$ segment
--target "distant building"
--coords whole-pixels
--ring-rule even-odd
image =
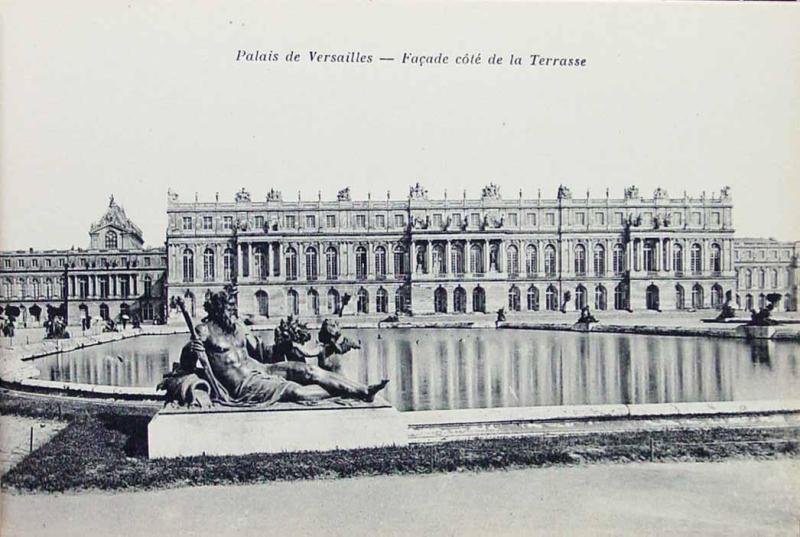
[[[783,297],[779,308],[785,311],[797,311],[798,297],[798,280],[800,276],[798,269],[798,257],[800,253],[800,242],[783,242],[772,239],[745,238],[734,240],[734,262],[736,267],[737,287],[737,304],[746,310],[763,308],[766,302],[766,294],[779,293]]]
[[[96,319],[118,318],[122,314],[136,315],[147,323],[165,317],[165,288],[166,258],[163,247],[145,249],[141,230],[126,215],[124,209],[115,202],[112,196],[105,214],[91,226],[89,232],[89,249],[0,251],[0,305],[18,307],[21,313],[18,323],[33,326],[39,326],[46,318],[46,306],[58,307],[67,301],[70,324],[80,324],[80,319],[89,316]]]
[[[496,184],[486,186],[477,200],[465,197],[432,199],[419,183],[411,188],[406,199],[351,200],[349,189],[343,189],[334,201],[288,201],[272,189],[263,201],[254,201],[244,188],[232,202],[181,202],[176,194],[169,192],[167,242],[169,295],[185,297],[194,316],[201,315],[199,306],[206,291],[237,282],[240,313],[262,317],[331,315],[347,294],[352,297],[348,310],[360,315],[404,312],[416,314],[491,312],[503,307],[508,311],[580,310],[585,304],[597,310],[663,310],[717,308],[724,302],[725,293],[736,289],[733,249],[732,204],[727,187],[716,196],[671,197],[661,188],[645,199],[634,186],[626,189],[622,198],[575,197],[562,186],[555,199],[502,197]]]

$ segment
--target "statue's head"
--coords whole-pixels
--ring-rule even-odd
[[[206,299],[204,303],[204,308],[208,315],[208,320],[215,322],[224,330],[228,332],[233,332],[235,328],[235,310],[236,302],[235,295],[226,290],[222,290],[214,292],[210,291],[206,294]]]

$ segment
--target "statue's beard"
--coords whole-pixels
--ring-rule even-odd
[[[233,333],[235,330],[235,318],[232,313],[233,312],[222,310],[217,313],[214,317],[214,321],[221,327],[224,332],[229,333]]]

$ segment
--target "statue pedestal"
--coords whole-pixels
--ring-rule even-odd
[[[748,339],[771,339],[774,335],[776,331],[775,326],[756,326],[742,325],[737,328],[737,332]]]
[[[149,458],[155,458],[212,455],[241,455],[253,453],[269,453],[295,451],[319,451],[387,446],[405,446],[408,442],[407,426],[397,410],[384,400],[377,400],[372,404],[356,402],[351,407],[328,403],[312,406],[283,403],[264,408],[252,407],[216,407],[209,409],[163,408],[148,424]]]

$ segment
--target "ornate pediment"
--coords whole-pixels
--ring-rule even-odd
[[[423,187],[418,181],[416,184],[410,187],[409,192],[409,196],[411,199],[415,199],[428,200],[428,190]]]
[[[501,196],[499,186],[493,183],[490,183],[483,188],[481,194],[481,199],[500,199]]]
[[[142,232],[127,216],[123,208],[116,203],[112,194],[109,200],[109,205],[107,210],[103,216],[96,222],[91,225],[90,230],[90,234],[95,233],[105,227],[113,227],[121,231],[132,234],[142,240]]]
[[[251,200],[251,196],[249,192],[244,188],[243,187],[240,191],[235,194],[235,203],[250,202]]]
[[[346,187],[338,191],[337,196],[337,201],[351,201],[351,198],[350,187]]]
[[[282,201],[282,193],[279,191],[273,188],[271,188],[267,194],[266,199],[266,201]]]

